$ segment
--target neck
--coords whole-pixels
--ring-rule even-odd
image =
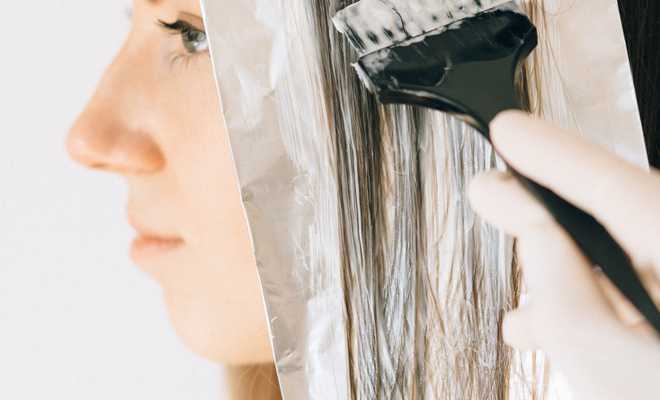
[[[262,365],[240,366],[228,366],[224,368],[225,379],[227,390],[228,400],[242,400],[246,399],[255,400],[281,400],[280,390],[274,364],[264,364]]]

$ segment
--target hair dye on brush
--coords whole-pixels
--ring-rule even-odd
[[[338,12],[333,18],[333,22],[336,28],[350,40],[353,47],[362,55],[381,49],[395,43],[399,43],[450,24],[453,22],[473,16],[480,12],[508,2],[511,0],[465,0],[443,1],[421,0],[363,0]]]
[[[371,91],[384,103],[403,103],[424,106],[457,115],[482,132],[488,132],[488,123],[502,110],[520,107],[515,81],[519,66],[537,45],[537,31],[525,15],[506,9],[499,9],[455,22],[441,29],[430,32],[421,37],[410,39],[396,46],[387,48],[364,55],[354,66]]]
[[[510,109],[522,109],[515,83],[517,74],[526,57],[534,50],[538,42],[537,30],[527,16],[521,13],[514,2],[509,2],[444,25],[439,21],[452,20],[458,10],[464,13],[482,10],[485,2],[471,1],[446,4],[445,19],[441,20],[435,9],[428,9],[420,2],[409,3],[420,7],[412,8],[408,3],[388,2],[393,8],[378,6],[378,17],[361,26],[367,18],[356,14],[368,15],[372,6],[379,2],[365,0],[341,12],[334,19],[336,27],[349,39],[361,56],[354,66],[365,85],[382,103],[416,105],[454,114],[478,130],[489,141],[489,124],[499,112]],[[606,275],[660,334],[660,312],[643,285],[628,255],[622,247],[594,217],[566,201],[553,192],[510,168],[511,172],[530,193],[541,202],[571,237],[593,265],[601,268]],[[382,27],[376,27],[378,21],[386,21]],[[436,20],[435,29],[429,30]]]

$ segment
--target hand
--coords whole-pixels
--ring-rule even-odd
[[[644,334],[630,326],[639,316],[631,318],[630,306],[615,289],[595,272],[575,244],[544,208],[509,174],[493,171],[477,177],[470,187],[470,198],[474,208],[483,218],[517,238],[517,245],[529,300],[520,308],[508,314],[502,327],[505,342],[521,350],[544,350],[555,366],[565,374],[578,399],[660,399],[660,337],[648,332]],[[655,172],[649,173],[580,138],[577,134],[566,132],[521,112],[509,111],[499,115],[491,125],[493,145],[507,162],[521,173],[556,192],[560,196],[596,217],[629,254],[651,292],[650,277],[660,277],[660,175]]]

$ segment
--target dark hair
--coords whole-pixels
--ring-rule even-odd
[[[628,48],[641,116],[644,129],[649,160],[654,167],[660,168],[660,147],[658,142],[660,115],[660,41],[660,2],[656,0],[619,0],[619,7],[621,12],[626,40]]]

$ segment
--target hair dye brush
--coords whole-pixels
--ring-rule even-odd
[[[359,59],[354,66],[364,84],[382,103],[418,105],[450,113],[460,118],[475,128],[490,142],[489,124],[499,112],[509,109],[522,109],[514,81],[524,61],[538,44],[537,30],[527,16],[522,13],[514,2],[498,0],[363,0],[340,11],[333,19],[336,28],[345,35],[359,54]],[[605,274],[660,334],[660,313],[639,278],[627,253],[599,222],[589,214],[577,208],[551,191],[510,168],[512,173],[532,195],[540,201],[567,232],[594,266],[600,267]]]

